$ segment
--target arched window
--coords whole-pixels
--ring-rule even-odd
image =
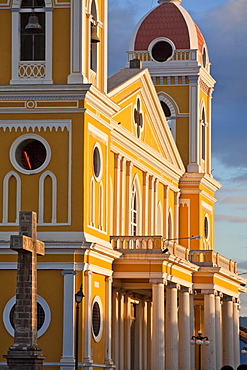
[[[162,108],[167,120],[168,125],[175,140],[176,140],[176,111],[173,105],[168,98],[167,98],[162,95],[159,96],[159,97]]]
[[[44,10],[45,6],[44,0],[23,0],[21,6],[21,11],[20,15],[21,19],[20,51],[20,57],[21,61],[45,61],[45,14]]]
[[[206,118],[204,106],[202,110],[201,127],[201,136],[202,148],[201,152],[202,156],[202,160],[204,160],[205,162],[206,156]]]
[[[12,77],[11,84],[52,83],[52,0],[23,0],[19,2],[13,2],[12,7]]]
[[[100,40],[97,34],[97,12],[95,0],[92,0],[91,7],[91,22],[90,26],[91,38],[91,49],[90,66],[91,70],[96,73],[97,71],[97,45]]]
[[[134,186],[132,190],[131,207],[131,235],[135,236],[136,234],[137,236],[137,216],[138,218],[137,209],[137,196],[135,187]]]

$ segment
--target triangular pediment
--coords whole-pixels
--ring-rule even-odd
[[[108,85],[109,89],[108,95],[113,101],[119,105],[120,109],[113,118],[118,124],[119,137],[126,137],[126,146],[128,140],[133,143],[138,147],[150,154],[155,158],[170,166],[171,165],[184,172],[184,167],[174,139],[168,124],[149,73],[147,69],[123,69],[109,79]]]

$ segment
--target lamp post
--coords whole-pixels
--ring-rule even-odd
[[[78,370],[78,342],[79,324],[79,305],[81,302],[84,295],[82,291],[82,285],[81,283],[80,290],[75,294],[76,310],[76,326],[75,343],[75,370]]]
[[[163,241],[163,245],[165,245],[165,243],[171,241],[175,241],[185,239],[190,240],[192,239],[199,240],[203,237],[200,235],[193,236],[193,235],[189,237],[181,237],[168,239],[164,239]],[[164,253],[168,252],[168,248],[167,247],[162,249],[162,253]]]
[[[243,347],[241,351],[242,354],[247,354],[247,347]]]
[[[199,345],[199,370],[201,370],[201,348],[203,344],[208,345],[210,344],[210,342],[207,336],[202,336],[202,331],[199,330],[198,332],[198,336],[192,336],[190,342],[191,346],[192,345],[196,344]]]

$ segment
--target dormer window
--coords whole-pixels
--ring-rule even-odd
[[[12,27],[13,31],[12,36],[12,77],[11,84],[51,84],[52,82],[52,0],[23,0],[19,2],[13,2],[12,9]]]

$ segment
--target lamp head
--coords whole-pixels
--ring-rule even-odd
[[[80,289],[75,295],[75,302],[78,304],[80,304],[82,300],[83,297],[85,297],[82,291],[82,286],[81,284]]]

